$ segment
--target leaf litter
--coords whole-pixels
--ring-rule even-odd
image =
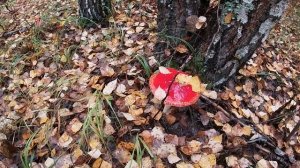
[[[148,85],[148,77],[144,75],[147,70],[136,58],[140,55],[144,57],[152,72],[158,69],[161,73],[168,74],[168,69],[157,66],[158,62],[153,56],[153,49],[157,38],[155,33],[157,15],[155,6],[150,1],[116,2],[115,14],[109,21],[115,26],[107,28],[98,27],[83,29],[74,21],[77,15],[77,1],[32,1],[26,2],[18,0],[11,5],[15,12],[4,10],[0,15],[3,19],[0,42],[4,46],[0,51],[0,134],[0,167],[52,167],[138,167],[167,167],[174,166],[179,168],[200,167],[257,167],[261,168],[280,167],[288,165],[299,166],[298,156],[300,152],[298,130],[294,131],[300,121],[299,113],[299,74],[300,68],[299,28],[293,24],[296,20],[284,19],[272,31],[268,40],[259,48],[245,67],[240,70],[236,79],[230,81],[224,90],[207,90],[206,85],[198,82],[197,76],[183,75],[175,79],[182,84],[191,84],[194,90],[206,96],[211,102],[202,99],[189,108],[178,108],[169,114],[161,114],[161,102],[167,94],[164,90],[157,89],[158,100],[152,95]],[[299,11],[299,4],[294,8],[290,8],[286,15],[299,21],[300,17],[294,17]],[[181,43],[175,48],[178,53],[188,53],[188,48]],[[204,29],[205,21],[198,21],[196,27]],[[212,9],[218,6],[218,2],[214,0],[209,2]],[[16,29],[20,33],[7,34]]]

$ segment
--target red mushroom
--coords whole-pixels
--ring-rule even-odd
[[[157,73],[153,74],[150,78],[149,82],[150,88],[155,97],[159,99],[160,100],[164,100],[165,107],[164,108],[163,112],[167,112],[170,107],[172,106],[179,107],[183,107],[191,105],[195,103],[199,98],[200,94],[197,92],[193,91],[192,85],[188,83],[184,83],[180,82],[175,79],[177,75],[183,75],[188,76],[187,74],[181,71],[172,68],[168,68],[160,67],[160,71]],[[200,84],[200,82],[198,76],[197,78]]]

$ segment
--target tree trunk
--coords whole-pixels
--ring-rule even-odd
[[[158,30],[168,36],[174,36],[186,40],[194,47],[196,51],[200,52],[204,68],[201,77],[215,86],[223,84],[239,70],[251,57],[255,51],[267,37],[271,29],[283,14],[287,6],[288,0],[231,0],[221,1],[219,5],[215,7],[210,6],[206,0],[158,0]],[[207,18],[206,26],[195,32],[189,38],[189,23],[187,17],[192,15],[203,16]],[[198,56],[194,54],[193,57]]]
[[[111,1],[109,0],[78,0],[79,8],[79,13],[81,17],[85,18],[98,23],[106,24],[109,14],[110,16],[111,10]]]

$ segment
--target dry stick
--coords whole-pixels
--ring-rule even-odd
[[[201,95],[201,99],[202,98],[213,105],[214,106],[219,110],[224,113],[227,117],[233,120],[235,120],[240,123],[240,124],[244,126],[248,126],[248,125],[244,123],[241,119],[235,118],[228,112],[223,108],[211,100],[207,97],[203,95]],[[272,142],[272,146],[276,147],[276,146],[268,136],[263,133],[263,131],[254,124],[252,124],[254,128],[253,127],[253,131],[254,131],[260,134],[265,138]],[[251,121],[248,122],[252,123]]]
[[[193,57],[192,55],[189,55],[187,59],[185,61],[180,68],[180,70],[183,70],[187,63],[189,63]]]
[[[282,158],[275,154],[275,155],[269,150],[265,148],[258,144],[255,144],[254,146],[264,152],[270,155],[270,157],[274,157],[274,159],[275,159],[285,166],[286,167],[290,166],[289,165],[289,163],[288,163]]]
[[[296,125],[286,139],[286,141],[289,141],[292,136],[297,132],[300,126],[300,121],[298,121],[297,125]]]
[[[270,118],[267,122],[269,122],[277,118],[279,114],[281,114],[288,105],[291,104],[292,100],[294,100],[296,93],[291,99],[280,107],[274,112],[273,112],[271,117]]]
[[[213,105],[214,106],[219,110],[224,113],[227,117],[233,120],[235,120],[240,123],[240,124],[244,126],[249,126],[246,124],[241,120],[237,118],[235,118],[228,112],[223,108],[207,97],[203,95],[201,95],[201,99],[202,98]],[[252,128],[253,131],[259,134],[265,139],[265,143],[274,148],[276,149],[274,150],[280,150],[282,152],[275,144],[272,140],[271,138],[270,138],[266,135],[253,123],[254,124],[252,124],[254,128]],[[278,160],[284,164],[286,164],[287,163],[275,153],[274,157],[275,156],[280,158]],[[300,121],[298,122],[299,126],[300,126]],[[251,121],[248,122],[252,123]],[[283,153],[286,155],[288,154]]]

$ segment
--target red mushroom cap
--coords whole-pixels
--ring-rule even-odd
[[[177,82],[174,79],[175,78],[177,74],[187,74],[183,72],[172,68],[167,68],[167,70],[171,73],[165,74],[164,74],[160,72],[153,74],[150,78],[149,82],[150,88],[153,94],[154,94],[157,89],[159,87],[167,93],[167,98],[165,99],[164,104],[167,105],[173,106],[180,107],[188,106],[194,104],[199,98],[200,94],[192,90],[192,86],[190,85],[184,85]],[[169,87],[170,85],[171,85],[170,90]],[[169,93],[168,94],[168,90],[169,88]],[[172,84],[173,79],[174,80],[174,81]]]

